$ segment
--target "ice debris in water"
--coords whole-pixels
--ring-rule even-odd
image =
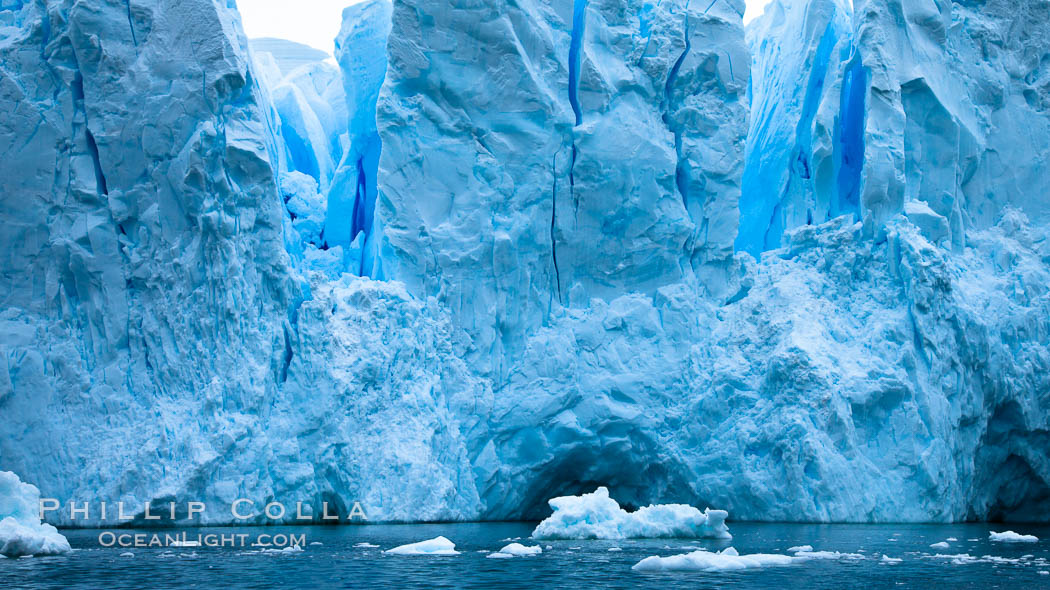
[[[950,544],[944,541],[940,542],[934,543],[930,545],[931,548],[940,549],[948,549],[950,548]]]
[[[548,501],[554,513],[541,522],[532,533],[533,539],[616,539],[639,538],[694,538],[705,537],[723,539],[732,539],[724,520],[728,515],[727,511],[706,509],[703,513],[694,507],[683,504],[649,505],[634,512],[624,511],[617,502],[610,497],[607,488],[599,487],[595,492],[578,496],[566,496],[554,498]]]
[[[40,494],[38,488],[30,484],[24,483],[12,472],[0,471],[0,554],[8,558],[16,558],[24,556],[41,556],[63,554],[72,550],[67,540],[54,526],[41,522],[39,515]]]
[[[527,546],[514,542],[505,546],[497,552],[490,555],[488,557],[496,558],[537,555],[541,554],[543,550],[538,546]]]
[[[437,556],[450,555],[457,555],[460,553],[455,550],[455,544],[443,536],[439,536],[433,539],[418,542],[399,546],[383,552],[395,555],[433,555]]]
[[[901,563],[904,559],[890,557],[884,554],[881,558],[881,562],[887,564],[892,564]]]
[[[989,539],[995,542],[1006,542],[1010,543],[1025,542],[1029,543],[1034,542],[1038,542],[1038,536],[1020,534],[1009,530],[1004,532],[990,532]]]
[[[366,542],[359,542],[361,543],[357,543],[353,546],[356,548],[377,548],[380,546]]]
[[[666,557],[650,556],[635,564],[632,569],[636,571],[725,571],[791,565],[817,559],[864,559],[864,556],[856,553],[843,553],[831,551],[800,551],[793,556],[777,554],[757,554],[741,555],[732,546],[716,553],[705,550],[700,550],[685,554]]]
[[[812,552],[814,548],[810,545],[802,545],[800,546],[794,546],[789,548],[788,551],[789,553],[806,552]]]

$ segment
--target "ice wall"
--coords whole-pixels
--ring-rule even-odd
[[[746,113],[747,56],[741,26],[742,1],[714,2],[611,0],[471,4],[415,1],[395,2],[387,78],[377,109],[382,146],[379,215],[384,225],[383,264],[417,296],[437,295],[474,341],[473,362],[503,384],[524,351],[525,337],[570,309],[633,292],[652,294],[662,286],[687,279],[698,289],[724,292],[734,236]]]
[[[251,60],[232,5],[212,0],[4,2],[0,20],[0,461],[59,499],[209,503],[208,522],[230,522],[233,499],[325,502],[344,516],[361,500],[371,521],[547,517],[549,499],[605,487],[627,508],[670,502],[726,509],[734,519],[886,522],[1045,518],[1050,505],[1050,243],[1040,167],[1048,148],[1045,3],[785,3],[752,31],[754,116],[748,129],[747,62],[739,2],[587,0],[487,4],[398,0],[392,6],[385,75],[380,79],[380,2],[347,14],[360,16],[343,27],[339,85],[330,69],[306,66],[286,72],[259,52]],[[328,187],[297,162],[285,121],[303,141],[299,162],[334,161],[333,132],[343,155]],[[374,127],[382,142],[371,223],[369,102],[380,80]],[[285,117],[274,92],[286,83],[292,100]],[[325,244],[328,230],[347,230],[349,244]],[[362,270],[364,241],[372,246],[373,271]],[[344,111],[349,122],[340,130],[323,121]],[[386,282],[352,275],[374,273],[378,259]],[[346,173],[354,191],[334,192]]]
[[[345,517],[353,500],[363,501],[373,519],[468,518],[479,511],[450,395],[484,400],[485,390],[464,368],[444,315],[396,286],[345,279],[335,283],[296,263],[288,213],[318,189],[312,176],[282,167],[283,134],[250,57],[233,3],[212,0],[50,1],[3,3],[0,15],[0,199],[2,207],[0,270],[0,468],[14,470],[40,486],[46,496],[63,500],[124,502],[138,513],[145,502],[208,502],[207,522],[230,522],[229,503],[245,496],[261,507],[271,498],[305,502],[319,515],[322,501]],[[310,68],[290,73],[301,91],[319,70]],[[324,133],[310,144],[317,155],[330,145]],[[51,517],[56,524],[71,521],[66,505]],[[75,524],[91,524],[97,513]]]

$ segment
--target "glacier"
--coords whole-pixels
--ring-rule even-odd
[[[289,42],[246,39],[233,0],[13,0],[0,3],[0,245],[0,463],[61,501],[122,501],[130,505],[207,502],[204,523],[231,524],[231,501],[304,503],[345,516],[360,501],[372,522],[547,518],[549,499],[607,489],[628,511],[652,504],[709,505],[739,519],[835,522],[1046,520],[1050,503],[1050,179],[1043,174],[1050,152],[1050,5],[1041,0],[962,2],[939,0],[776,0],[745,31],[742,0],[537,0],[462,2],[368,0],[348,7],[332,58]],[[53,525],[99,525],[61,510],[47,516]]]

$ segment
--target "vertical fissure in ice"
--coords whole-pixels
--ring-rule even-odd
[[[674,90],[681,68],[692,48],[692,44],[690,32],[689,11],[691,0],[686,3],[683,15],[684,48],[670,69],[664,85],[663,114],[664,123],[673,134],[676,157],[675,184],[681,198],[684,207],[688,207],[689,177],[690,173],[687,160],[684,156],[683,135],[683,126],[674,119],[675,106],[673,101],[674,95]],[[708,9],[715,4],[712,2]]]
[[[138,43],[133,21],[133,18],[131,6],[131,0],[125,0],[126,9],[128,22],[132,38],[133,44],[138,47]]]
[[[868,88],[868,74],[861,57],[860,52],[856,51],[846,68],[842,86],[839,123],[837,133],[836,149],[838,166],[837,177],[837,195],[831,214],[835,216],[852,213],[855,219],[861,218],[860,198],[865,148],[865,131],[866,103]]]
[[[557,179],[557,154],[555,154],[552,163],[552,174],[553,178],[552,191],[552,209],[550,227],[550,233],[552,260],[555,273],[559,303],[561,300],[561,290],[560,273],[557,256],[557,247],[555,234],[556,230],[557,192],[558,188]]]
[[[573,9],[572,27],[568,59],[569,79],[568,89],[570,105],[575,117],[575,126],[583,124],[583,116],[579,98],[580,74],[582,63],[582,47],[586,24],[586,11],[588,0],[574,0]]]

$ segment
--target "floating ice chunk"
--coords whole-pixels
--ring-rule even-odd
[[[377,548],[380,546],[366,542],[359,542],[361,543],[357,543],[352,547],[359,548]]]
[[[692,506],[681,504],[651,505],[629,513],[622,509],[616,501],[610,498],[607,488],[599,487],[595,492],[578,496],[565,496],[548,500],[554,513],[538,525],[531,535],[536,539],[615,539],[638,538],[694,538],[705,537],[725,539],[732,539],[725,522],[727,511],[707,509],[704,513]]]
[[[1039,540],[1037,536],[1020,534],[1013,531],[998,532],[990,532],[989,539],[995,542],[1007,542],[1011,543],[1022,542],[1036,542]]]
[[[806,552],[812,552],[814,548],[810,545],[802,545],[800,546],[794,546],[789,548],[788,551],[789,553]]]
[[[804,560],[815,559],[841,559],[854,560],[865,559],[865,555],[858,553],[845,553],[834,551],[800,551],[795,554],[796,558]]]
[[[133,558],[134,556],[135,555],[131,552],[123,552],[125,553],[121,553],[120,556],[121,557]]]
[[[882,555],[880,562],[887,564],[892,564],[901,563],[903,560],[900,558],[896,558],[890,557],[886,555]]]
[[[322,546],[323,544],[324,543],[314,541],[316,542],[310,542],[309,545],[314,546]]]
[[[948,542],[957,542],[958,540],[957,538],[953,537],[949,537],[945,540]]]
[[[0,471],[0,555],[10,558],[64,554],[71,550],[68,540],[51,525],[42,523],[39,517],[39,509],[40,495],[37,487],[23,482],[12,472]]]
[[[930,547],[936,549],[948,549],[950,548],[950,544],[942,541],[943,542],[939,542],[931,544]]]
[[[443,536],[435,537],[437,538],[399,546],[383,552],[395,555],[433,555],[437,556],[452,555],[457,555],[460,553],[455,550],[455,544]]]
[[[1041,575],[1050,575],[1050,571],[1038,571],[1038,574]]]
[[[622,551],[622,548],[618,547],[612,547],[607,549],[610,552],[618,552]]]
[[[792,556],[773,554],[753,554],[741,556],[734,548],[730,547],[718,553],[701,550],[686,554],[667,557],[650,556],[633,565],[632,570],[639,571],[705,571],[710,572],[748,569],[765,567],[790,565],[800,560]]]
[[[499,552],[491,553],[485,557],[487,558],[492,559],[510,559],[515,557],[515,555]]]
[[[525,546],[517,542],[506,545],[501,550],[500,548],[499,553],[510,554],[508,555],[516,556],[537,555],[542,553],[542,549],[538,546]]]

